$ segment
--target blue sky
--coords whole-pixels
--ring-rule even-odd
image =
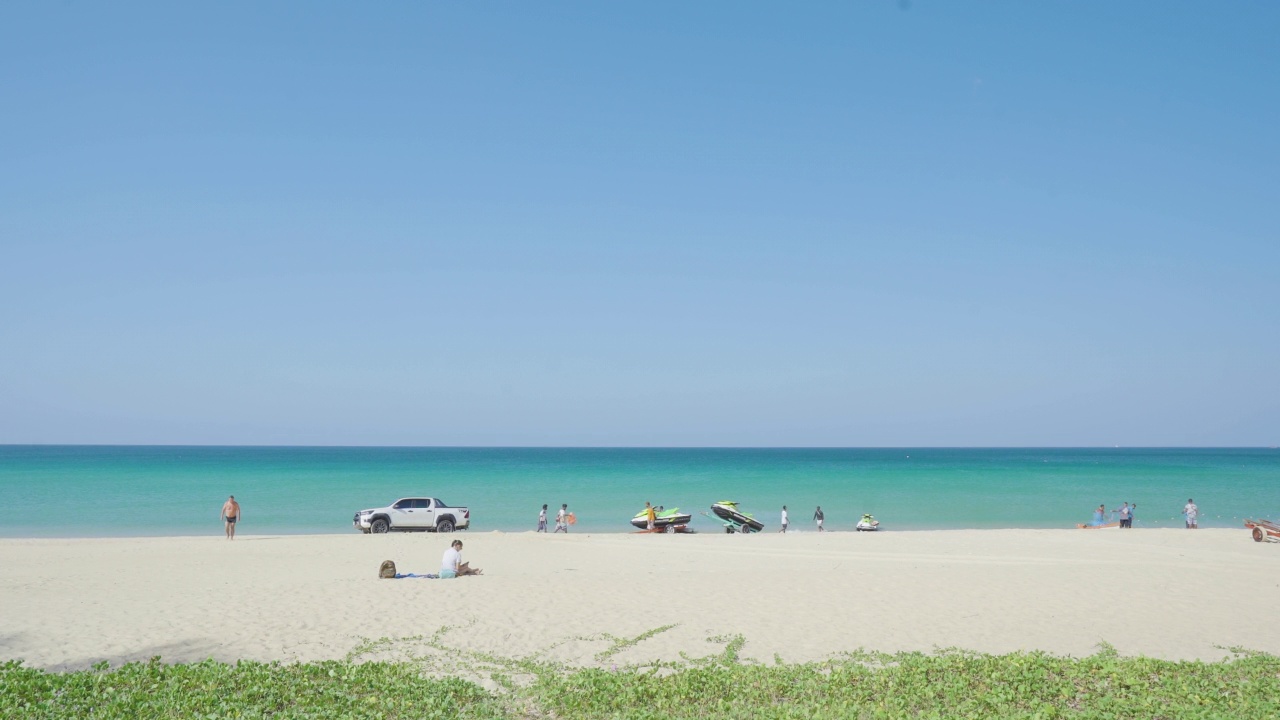
[[[0,20],[0,443],[97,443],[495,445],[1274,445],[1280,443],[1280,182],[1280,5],[1268,2],[913,2],[907,3],[3,3]]]

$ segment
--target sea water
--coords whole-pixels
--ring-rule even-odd
[[[1196,499],[1202,527],[1239,527],[1242,517],[1280,518],[1280,449],[689,449],[70,446],[0,446],[0,536],[48,537],[221,534],[220,508],[232,493],[243,506],[242,534],[350,532],[355,510],[385,505],[403,496],[428,496],[471,508],[472,532],[534,530],[540,505],[548,504],[550,517],[563,502],[578,518],[572,532],[626,532],[646,501],[691,513],[698,532],[721,532],[722,525],[707,513],[712,502],[731,499],[776,531],[782,505],[788,506],[792,531],[814,531],[813,512],[821,504],[830,530],[850,530],[862,513],[873,513],[889,531],[946,528],[1067,528],[1089,520],[1099,503],[1111,510],[1126,502],[1137,504],[1135,527],[1180,527],[1187,498]]]

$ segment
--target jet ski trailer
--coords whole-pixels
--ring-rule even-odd
[[[1246,519],[1244,522],[1245,526],[1250,529],[1253,540],[1257,542],[1280,542],[1280,524],[1274,523],[1270,521],[1261,519],[1257,520]]]
[[[745,533],[763,531],[764,524],[739,510],[735,501],[721,501],[711,505],[711,510],[724,525],[727,533],[741,532]]]

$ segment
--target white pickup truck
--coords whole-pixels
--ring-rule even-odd
[[[355,514],[353,522],[355,528],[365,533],[385,533],[391,531],[426,531],[451,532],[457,529],[464,530],[469,527],[469,509],[464,507],[452,507],[435,498],[422,497],[399,499],[388,507],[362,510]]]

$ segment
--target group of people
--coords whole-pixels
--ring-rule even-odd
[[[1124,528],[1132,528],[1136,512],[1136,505],[1125,502],[1118,510],[1114,511],[1118,517],[1119,527]],[[1184,507],[1185,525],[1187,529],[1198,529],[1198,507],[1190,497]],[[1104,504],[1100,504],[1094,512],[1093,526],[1100,526],[1106,524],[1107,512]]]
[[[1136,511],[1136,504],[1132,504],[1125,502],[1115,513],[1118,517],[1120,528],[1132,528],[1132,524]],[[1093,526],[1101,526],[1107,524],[1107,512],[1104,504],[1100,504],[1094,511]]]
[[[567,504],[562,504],[556,515],[554,532],[563,532],[567,534],[569,526],[575,521],[572,513],[568,512]],[[543,504],[539,513],[538,521],[537,532],[547,532],[548,512],[548,504]]]

